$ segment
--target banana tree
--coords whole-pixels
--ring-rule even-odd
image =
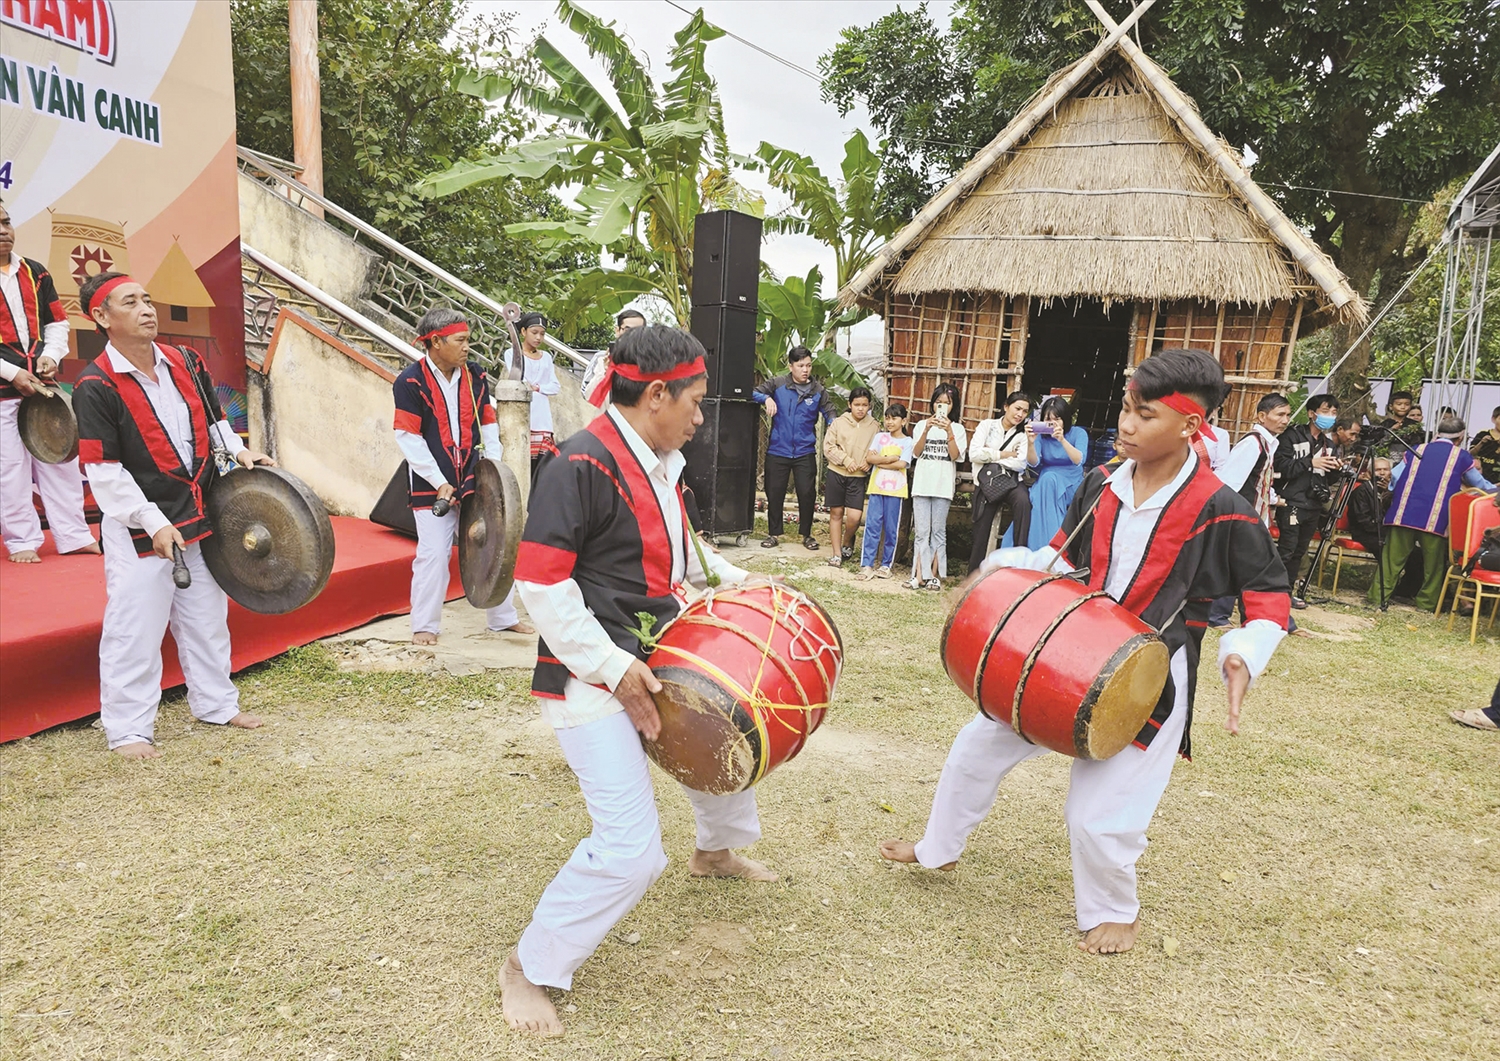
[[[786,353],[795,345],[805,345],[814,352],[814,376],[845,391],[855,386],[867,385],[867,380],[833,346],[833,334],[852,313],[830,318],[836,300],[822,296],[823,279],[820,267],[814,265],[804,277],[791,276],[783,280],[761,279],[758,295],[760,320],[757,344],[757,375],[764,379],[786,372]]]
[[[421,194],[441,197],[483,181],[522,175],[554,188],[577,187],[575,205],[564,219],[509,224],[507,233],[559,244],[584,240],[606,251],[616,266],[583,272],[572,293],[550,308],[568,330],[595,316],[603,317],[643,294],[659,295],[681,323],[689,318],[694,217],[703,209],[732,208],[763,215],[764,203],[733,180],[717,85],[706,69],[706,48],[724,32],[706,21],[700,9],[675,36],[668,62],[671,77],[659,87],[617,29],[568,0],[559,0],[557,17],[603,66],[619,108],[544,36],[535,43],[529,58],[534,77],[474,73],[461,78],[459,89],[483,99],[523,107],[555,120],[548,133],[500,152],[456,163],[420,182]]]

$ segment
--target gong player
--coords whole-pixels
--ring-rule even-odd
[[[1170,654],[1169,679],[1152,715],[1132,744],[1108,760],[1074,760],[1064,814],[1070,837],[1080,948],[1095,954],[1120,953],[1133,947],[1140,927],[1135,865],[1147,845],[1146,830],[1168,782],[1177,753],[1190,755],[1189,735],[1200,650],[1209,606],[1216,597],[1239,596],[1245,609],[1245,625],[1220,636],[1217,665],[1228,687],[1228,731],[1237,734],[1241,704],[1250,682],[1263,671],[1288,627],[1290,600],[1287,576],[1265,527],[1250,504],[1216,477],[1191,445],[1226,391],[1222,370],[1213,355],[1199,350],[1171,350],[1149,357],[1135,372],[1123,398],[1117,447],[1124,461],[1112,471],[1097,467],[1082,482],[1056,538],[1044,549],[1008,548],[991,553],[982,566],[1042,570],[1061,553],[1054,572],[1087,569],[1090,588],[1107,594],[1160,632]],[[959,732],[942,772],[924,836],[918,843],[890,839],[879,846],[884,858],[952,871],[972,831],[988,815],[1005,774],[1021,762],[1046,752],[982,713]]]
[[[7,207],[0,202],[0,537],[13,563],[37,563],[44,536],[33,502],[34,479],[58,553],[98,553],[100,549],[85,521],[83,482],[77,459],[53,465],[35,460],[23,445],[17,422],[20,399],[37,392],[51,380],[68,350],[68,324],[51,275],[43,264],[14,253],[15,233]]]
[[[411,625],[414,644],[436,644],[440,630],[442,608],[450,580],[450,560],[457,535],[460,502],[474,491],[476,462],[483,457],[500,458],[502,450],[497,419],[484,369],[469,359],[469,326],[462,312],[439,305],[428,310],[418,323],[419,341],[427,356],[406,368],[393,383],[395,440],[409,464],[409,495],[418,534],[411,586]],[[488,631],[533,634],[536,629],[518,617],[513,589],[499,605],[485,610]]]
[[[573,974],[665,869],[667,863],[642,736],[654,740],[662,725],[651,694],[662,688],[646,665],[643,640],[681,612],[686,586],[741,582],[747,574],[715,553],[693,548],[678,484],[686,461],[680,451],[703,421],[699,407],[707,388],[703,346],[685,330],[658,325],[629,329],[616,340],[604,380],[612,404],[541,467],[535,493],[549,503],[531,507],[516,564],[517,585],[541,636],[532,687],[578,781],[594,826],[542,894],[532,918],[500,973],[503,1013],[511,1028],[534,1034],[557,1035],[563,1030],[546,988],[570,989]],[[696,848],[687,865],[693,876],[775,881],[775,873],[735,852],[760,836],[754,790],[719,797],[684,789],[696,817]]]
[[[239,693],[230,680],[230,639],[227,621],[228,599],[203,561],[199,542],[213,532],[204,515],[203,498],[219,474],[211,454],[210,431],[240,465],[275,464],[269,457],[246,448],[223,417],[209,373],[195,352],[157,344],[157,314],[144,287],[129,276],[106,271],[81,285],[80,303],[109,341],[73,388],[80,458],[103,516],[101,525],[107,597],[100,648],[101,721],[110,749],[128,758],[155,758],[153,730],[160,699],[163,636],[170,625],[187,687],[190,712],[201,721],[253,729],[263,724],[258,717],[239,711]],[[173,546],[181,549],[192,583],[181,589],[173,581]]]

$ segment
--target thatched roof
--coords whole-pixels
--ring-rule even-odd
[[[842,303],[876,303],[885,289],[908,295],[940,291],[984,291],[1048,299],[1077,296],[1113,300],[1179,300],[1258,304],[1309,297],[1330,317],[1358,321],[1366,315],[1366,305],[1338,270],[1250,179],[1231,149],[1206,129],[1192,104],[1127,38],[1056,73],[1026,108],[840,293]]]

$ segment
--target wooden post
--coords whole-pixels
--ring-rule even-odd
[[[1295,305],[1293,317],[1288,334],[1286,345],[1281,363],[1278,367],[1278,377],[1284,383],[1290,384],[1290,369],[1294,354],[1294,347],[1297,340],[1304,303],[1304,299],[1298,298]]]
[[[303,184],[320,196],[324,193],[321,124],[321,101],[318,50],[318,0],[289,0],[290,72],[294,159],[302,169],[300,179]],[[303,207],[320,218],[324,210],[316,203],[304,202]]]

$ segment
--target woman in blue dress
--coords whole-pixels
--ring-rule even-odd
[[[1039,421],[1040,425],[1051,425],[1051,436],[1037,432],[1037,422],[1027,424],[1028,465],[1037,470],[1037,478],[1030,488],[1032,514],[1028,545],[1034,551],[1048,544],[1060,528],[1069,505],[1086,471],[1085,465],[1090,443],[1085,429],[1073,425],[1073,415],[1069,403],[1061,397],[1049,397],[1041,406]]]

